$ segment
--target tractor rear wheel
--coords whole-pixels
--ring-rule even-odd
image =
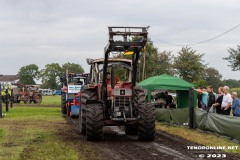
[[[68,104],[66,106],[67,112],[67,116],[71,117],[70,116],[71,110],[71,106],[69,101]]]
[[[30,102],[30,100],[29,96],[24,96],[24,102],[25,104]]]
[[[103,124],[104,126],[103,117],[103,105],[99,103],[89,103],[91,104],[87,104],[86,121],[86,128],[87,140],[90,141],[97,141],[102,139],[103,135]]]
[[[79,112],[79,116],[80,132],[82,135],[86,135],[86,104],[87,100],[97,100],[97,94],[95,90],[82,90],[81,93],[80,103]]]
[[[63,92],[61,98],[61,110],[62,114],[66,114],[67,113],[66,106],[66,93]]]
[[[138,112],[140,119],[139,117],[138,132],[138,140],[143,141],[152,141],[154,140],[155,128],[155,109],[154,105],[150,105],[150,104],[145,103],[138,106]]]
[[[33,97],[33,101],[36,105],[36,103],[41,103],[42,101],[42,95],[40,94],[34,94]]]

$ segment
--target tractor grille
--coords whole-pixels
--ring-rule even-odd
[[[130,106],[130,97],[115,97],[115,106],[117,107],[121,107]]]

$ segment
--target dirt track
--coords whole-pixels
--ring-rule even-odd
[[[208,154],[218,154],[218,156],[222,156],[222,154],[226,154],[226,159],[240,159],[239,155],[226,153],[222,151],[217,150],[217,151],[212,150],[210,151],[201,151],[199,150],[195,151],[187,149],[187,146],[199,146],[199,145],[183,139],[178,137],[174,136],[158,131],[156,133],[155,137],[155,141],[151,142],[139,142],[136,136],[129,136],[125,134],[124,130],[118,127],[104,127],[104,137],[102,141],[98,142],[88,142],[95,147],[99,154],[99,158],[113,160],[156,160],[160,159],[175,160],[182,159],[186,160],[195,159],[204,159],[198,156],[203,156],[207,159],[211,159],[211,158],[207,158]],[[75,131],[78,132],[78,119],[72,119],[66,118],[70,125],[75,128]],[[81,139],[86,140],[85,136],[81,136]],[[212,158],[212,159],[224,159],[222,158]]]

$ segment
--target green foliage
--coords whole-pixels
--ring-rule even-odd
[[[216,90],[221,84],[221,80],[222,76],[215,68],[211,67],[207,68],[204,70],[204,78],[207,84],[208,85],[212,85],[212,87]]]
[[[192,48],[187,47],[183,47],[180,52],[179,52],[177,57],[174,58],[174,68],[175,68],[177,73],[179,76],[181,78],[189,82],[193,82],[198,80],[202,78],[204,73],[204,68],[205,68],[202,62],[203,62],[202,58],[204,54],[198,54],[197,51],[190,49]]]
[[[158,72],[157,75],[166,74],[170,75],[174,75],[173,61],[174,57],[171,53],[172,52],[168,52],[164,51],[159,53],[158,52],[158,57],[159,61],[157,65],[158,69],[157,68]]]
[[[223,58],[223,59],[228,61],[230,64],[229,66],[231,67],[233,71],[235,71],[240,70],[240,44],[239,46],[238,44],[237,49],[233,49],[233,48],[228,49],[228,51],[230,55],[227,57]]]
[[[38,66],[34,64],[32,64],[25,66],[21,67],[18,73],[19,79],[20,77],[20,82],[23,84],[28,85],[32,85],[36,84],[34,80],[34,79],[38,78],[39,74]]]
[[[193,82],[194,85],[196,85],[195,88],[204,87],[206,87],[208,85],[206,81],[202,79],[200,79],[198,80]]]
[[[64,73],[66,71],[67,69],[69,73],[84,73],[84,70],[80,64],[72,63],[66,62],[68,63],[63,64],[62,67]]]
[[[146,78],[163,74],[167,74],[172,75],[174,74],[174,71],[172,66],[173,58],[174,58],[170,51],[165,51],[159,52],[158,50],[150,39],[148,39],[148,41],[140,57],[140,61],[139,68],[140,74],[139,76],[141,77],[140,80],[144,80]]]
[[[230,92],[229,90],[230,93],[235,92],[236,92],[238,97],[240,97],[240,88],[230,88]]]
[[[229,80],[224,80],[221,82],[222,86],[229,86],[230,90],[232,88],[239,88],[240,86],[240,80],[228,79]]]
[[[44,86],[44,87],[54,89],[58,89],[60,82],[60,78],[62,74],[62,70],[61,66],[57,63],[53,63],[45,65],[45,68],[41,70],[40,75],[41,73],[42,82]]]

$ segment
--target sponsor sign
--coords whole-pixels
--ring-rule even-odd
[[[81,86],[82,85],[68,85],[68,93],[76,93],[80,92]]]

